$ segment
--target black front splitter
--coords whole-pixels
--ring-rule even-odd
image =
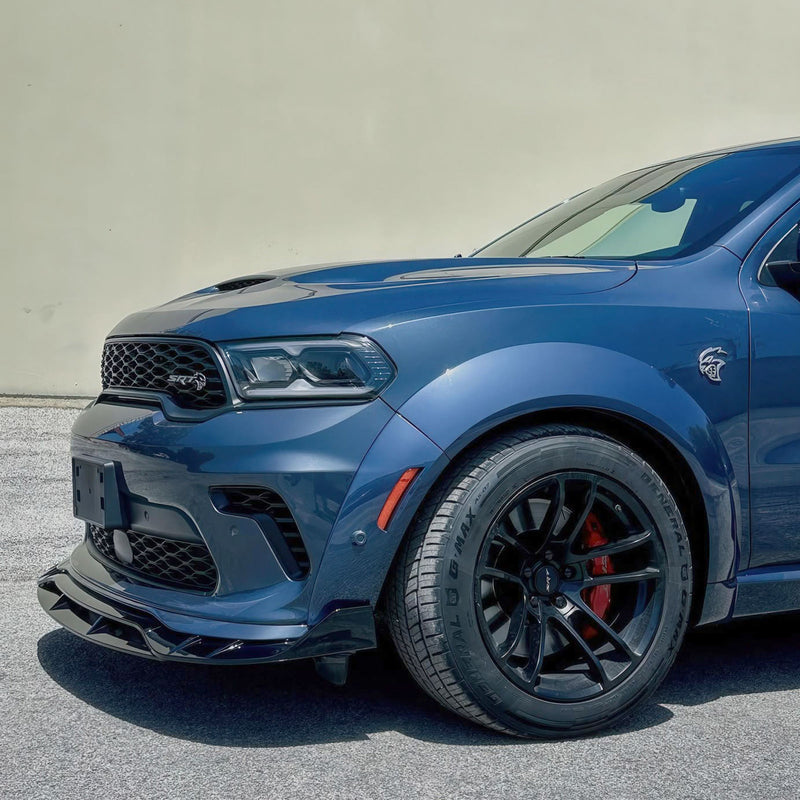
[[[82,638],[111,649],[155,660],[213,664],[271,663],[287,660],[349,655],[357,651],[376,647],[374,613],[369,605],[335,607],[298,639],[271,641],[220,638],[174,631],[147,612],[100,596],[76,581],[66,570],[59,566],[51,569],[38,579],[38,599],[44,610],[63,627]]]

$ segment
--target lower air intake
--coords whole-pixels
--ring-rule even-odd
[[[113,540],[114,532],[90,524],[87,537],[95,549],[103,558],[116,564],[127,571],[136,573],[155,581],[190,590],[211,591],[216,587],[218,578],[217,570],[210,553],[204,544],[163,538],[131,531],[126,532],[133,558],[132,563],[123,563],[117,556]]]
[[[210,492],[214,504],[222,513],[251,517],[258,523],[289,578],[297,580],[304,578],[309,573],[310,563],[308,553],[294,518],[285,501],[274,491],[265,487],[245,486],[214,487]]]

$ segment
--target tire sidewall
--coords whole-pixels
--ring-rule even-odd
[[[691,601],[692,569],[688,538],[676,504],[658,475],[640,458],[616,442],[587,435],[554,435],[523,442],[494,455],[484,466],[485,473],[460,495],[457,509],[451,517],[452,527],[443,551],[443,573],[439,599],[445,640],[455,663],[476,702],[489,713],[515,727],[552,728],[560,731],[589,729],[617,717],[650,692],[659,683],[673,661],[687,625]],[[488,651],[481,634],[474,595],[475,566],[490,524],[501,509],[527,485],[551,473],[570,470],[595,472],[617,481],[634,494],[650,515],[665,552],[664,605],[656,633],[642,661],[622,684],[595,698],[573,702],[554,702],[527,694],[503,673]]]

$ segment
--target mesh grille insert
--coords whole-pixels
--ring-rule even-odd
[[[166,393],[182,408],[203,410],[220,407],[226,403],[226,395],[222,377],[214,359],[205,345],[195,342],[132,340],[108,340],[104,347],[101,370],[103,390],[112,389],[139,389]]]
[[[133,562],[125,565],[117,558],[113,542],[113,532],[90,524],[88,532],[89,538],[100,555],[128,570],[140,573],[154,580],[193,590],[212,591],[217,583],[217,570],[209,551],[204,544],[163,538],[132,531],[126,531],[133,555]]]
[[[292,513],[283,499],[274,491],[264,487],[246,486],[215,487],[211,491],[212,500],[217,508],[224,513],[253,517],[260,525],[273,550],[289,576],[295,579],[303,578],[308,574],[310,563],[308,553]],[[267,517],[275,525],[275,530],[259,518]]]

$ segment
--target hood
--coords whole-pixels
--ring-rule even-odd
[[[333,264],[301,268],[280,275],[258,274],[232,279],[125,318],[110,335],[182,335],[217,341],[284,336],[330,334],[345,332],[365,333],[412,318],[464,310],[563,302],[564,297],[606,291],[628,281],[636,272],[635,262],[574,259],[504,259],[457,258],[449,259]]]

